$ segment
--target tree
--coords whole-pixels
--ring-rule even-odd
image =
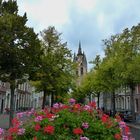
[[[100,69],[99,68],[99,67],[101,63],[101,60],[100,55],[96,55],[95,60],[94,59],[91,63],[95,66],[93,68],[95,71]],[[99,109],[99,104],[100,100],[99,102],[100,98],[100,92],[98,91],[96,91],[97,96],[98,100],[98,107]]]
[[[4,82],[9,82],[10,84],[11,93],[10,110],[10,126],[13,118],[14,108],[14,93],[15,89],[18,84],[18,81],[24,79],[31,71],[35,71],[38,65],[37,64],[39,63],[37,63],[40,57],[41,51],[40,46],[40,42],[37,36],[34,32],[33,29],[26,26],[27,18],[26,13],[22,16],[18,15],[18,9],[17,2],[13,0],[8,0],[10,1],[5,1],[0,3],[0,79]]]
[[[60,35],[62,34],[58,33],[54,27],[48,27],[48,29],[46,29],[41,32],[42,40],[42,46],[44,50],[44,54],[42,57],[42,61],[40,65],[40,69],[36,74],[34,77],[37,79],[34,79],[38,81],[36,85],[37,90],[45,92],[44,93],[42,108],[46,107],[45,106],[46,98],[47,95],[51,95],[52,99],[51,100],[51,104],[53,104],[54,100],[54,94],[56,98],[57,95],[65,95],[69,90],[71,88],[73,75],[73,64],[71,56],[71,52],[67,47],[67,43],[61,43]]]
[[[136,25],[138,26],[134,26],[129,30],[130,29],[125,29],[120,36],[120,38],[119,40],[121,48],[119,52],[119,69],[120,77],[123,81],[122,84],[125,85],[129,86],[131,91],[130,97],[132,116],[133,114],[133,120],[135,120],[135,112],[134,97],[134,93],[135,87],[140,81],[140,76],[139,78],[140,73],[139,71],[139,67],[138,63],[140,63],[140,58],[139,60],[140,54],[139,52],[140,48],[140,39],[139,41],[140,35],[140,25]]]
[[[110,57],[111,59],[109,60],[116,60],[113,62],[115,62],[113,67],[114,67],[115,76],[120,86],[129,86],[131,90],[130,99],[131,97],[131,109],[133,117],[133,120],[135,120],[135,116],[134,97],[134,91],[136,84],[138,84],[140,81],[139,75],[140,75],[138,62],[139,64],[140,60],[140,52],[139,54],[140,46],[140,39],[139,41],[140,35],[140,25],[136,25],[138,26],[133,26],[130,30],[127,28],[124,30],[123,31],[121,34],[117,35],[117,38],[113,38],[113,37],[109,40],[104,42],[107,48],[106,51],[107,56],[106,58],[108,61]]]

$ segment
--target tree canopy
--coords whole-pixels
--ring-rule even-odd
[[[10,124],[13,117],[14,107],[14,92],[15,88],[17,85],[19,80],[25,79],[25,76],[30,76],[30,73],[36,69],[39,65],[38,64],[42,51],[40,46],[40,42],[37,35],[34,31],[33,28],[30,28],[26,26],[27,18],[26,13],[22,16],[18,14],[18,9],[17,2],[13,0],[8,0],[10,1],[0,1],[0,80],[4,82],[9,82],[10,84],[11,93],[10,112]]]
[[[44,50],[44,54],[42,56],[42,61],[40,65],[40,70],[36,73],[35,77],[37,81],[35,84],[34,84],[39,91],[44,91],[44,98],[43,107],[42,105],[43,109],[45,105],[46,96],[51,94],[52,98],[54,94],[57,95],[62,95],[62,96],[69,91],[72,85],[72,80],[74,72],[74,65],[72,61],[72,57],[71,52],[67,47],[67,43],[62,43],[60,36],[61,34],[57,32],[57,30],[53,27],[48,27],[48,29],[46,29],[41,32],[42,40],[42,46]],[[52,101],[53,103],[53,98]]]

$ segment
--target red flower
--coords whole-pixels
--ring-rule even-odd
[[[106,123],[109,117],[108,115],[104,114],[101,119],[103,123]]]
[[[63,104],[62,109],[68,109],[70,107],[68,105],[64,105]]]
[[[13,138],[10,134],[10,136],[6,136],[5,135],[4,140],[13,140]]]
[[[18,119],[17,118],[13,118],[12,123],[13,126],[18,127],[19,127],[20,123]]]
[[[114,136],[115,139],[117,140],[121,140],[121,135],[118,133],[117,132]]]
[[[11,127],[10,129],[9,127],[9,131],[8,129],[9,133],[13,134],[14,132],[16,134],[18,132],[18,128],[16,127]]]
[[[74,109],[80,109],[81,105],[80,107],[80,104],[75,104],[74,107]]]
[[[46,117],[49,119],[50,119],[55,115],[50,113],[49,113],[45,115],[47,116]]]
[[[33,136],[33,140],[37,140],[37,139],[36,135],[34,138]]]
[[[41,127],[40,128],[40,124],[36,124],[34,128],[35,131],[39,131]]]
[[[83,134],[83,130],[80,128],[75,128],[74,130],[73,128],[73,133],[77,135]]]
[[[125,128],[125,133],[127,136],[130,131],[130,129],[127,125]]]
[[[121,117],[118,115],[115,116],[115,117],[118,123],[119,122],[121,121]]]
[[[53,134],[54,132],[54,127],[49,125],[45,127],[44,128],[44,133]]]
[[[94,108],[96,108],[96,102],[94,101],[92,102],[90,102],[89,105],[90,106]]]
[[[107,124],[107,128],[109,128],[113,126],[113,124],[111,120],[108,120]]]

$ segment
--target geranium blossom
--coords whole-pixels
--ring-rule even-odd
[[[56,104],[53,104],[53,108],[58,109],[59,108],[59,104],[58,103],[54,103]]]
[[[123,140],[128,140],[128,136],[124,136],[123,134],[122,139]]]
[[[15,134],[13,133],[17,134],[18,130],[18,128],[16,127],[11,127],[11,129],[10,127],[8,131],[10,132],[8,133]]]
[[[74,107],[74,109],[80,109],[81,105],[80,107],[80,104],[75,104]]]
[[[75,99],[71,98],[70,100],[69,98],[69,103],[72,104],[73,104],[77,101]]]
[[[12,125],[15,127],[19,127],[21,123],[20,122],[17,118],[14,118],[12,121]]]
[[[37,140],[37,139],[36,135],[33,139],[33,140]]]
[[[80,140],[89,140],[89,138],[85,137],[80,137]]]
[[[21,128],[19,129],[17,134],[19,135],[23,135],[25,133],[25,129],[23,128]]]
[[[90,110],[92,108],[88,105],[85,105],[83,108],[83,110]]]
[[[4,133],[4,129],[0,128],[0,136]]]
[[[126,127],[126,123],[122,121],[120,122],[119,123],[120,127],[122,128]]]
[[[117,140],[121,140],[121,135],[118,133],[117,132],[114,136],[115,139]]]
[[[50,125],[49,125],[45,127],[44,128],[44,133],[53,134],[54,132],[54,127]]]
[[[19,118],[23,117],[24,113],[22,112],[18,113],[17,114],[17,118]]]
[[[90,102],[89,105],[90,106],[94,108],[95,110],[96,106],[96,102],[94,101],[92,102]]]
[[[101,119],[103,123],[106,123],[109,117],[108,115],[104,114],[103,115]]]
[[[34,128],[36,130],[34,131],[39,131],[41,127],[40,128],[40,124],[36,124]]]
[[[79,135],[83,134],[83,130],[80,128],[75,128],[73,131],[74,134]]]
[[[34,121],[37,122],[42,121],[43,117],[42,119],[42,116],[37,116]]]
[[[86,129],[89,127],[89,124],[85,122],[86,123],[82,123],[82,127]]]

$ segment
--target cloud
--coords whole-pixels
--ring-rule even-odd
[[[18,0],[19,8],[21,14],[26,11],[29,20],[28,24],[34,27],[36,32],[38,32],[51,25],[55,26],[58,31],[63,33],[62,36],[63,40],[68,42],[68,46],[73,52],[77,52],[79,39],[81,40],[82,48],[87,56],[88,61],[92,60],[98,54],[103,55],[103,51],[104,47],[102,45],[102,40],[108,38],[112,35],[121,32],[124,28],[128,27],[132,27],[133,25],[137,25],[140,20],[140,15],[139,10],[140,0],[113,0],[115,1],[109,0]]]
[[[24,10],[25,11],[27,12],[27,16],[33,21],[37,23],[39,28],[46,28],[51,25],[58,26],[63,26],[63,24],[65,24],[69,21],[68,16],[68,5],[66,1],[64,0],[58,0],[60,1],[52,0],[37,0],[33,2],[33,1],[28,2],[28,0],[20,0],[18,1],[21,9],[20,10],[21,14]]]

